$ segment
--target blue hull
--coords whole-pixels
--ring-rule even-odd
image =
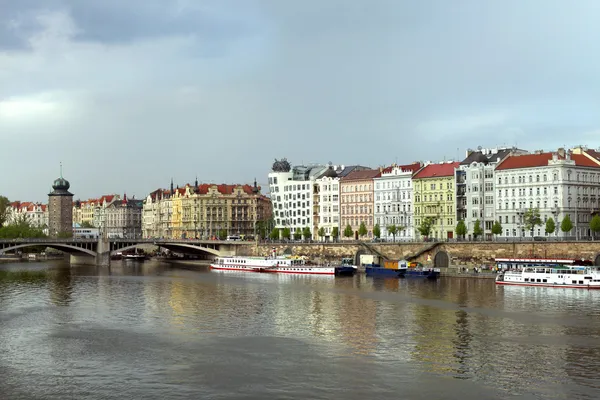
[[[398,269],[392,269],[380,267],[366,267],[365,271],[366,271],[367,276],[371,276],[394,277],[401,277],[401,274],[405,271]]]
[[[425,279],[434,280],[438,278],[440,274],[438,271],[428,271],[426,270],[422,271],[408,270],[400,277],[411,278],[418,278]]]

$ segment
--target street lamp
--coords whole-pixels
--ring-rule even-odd
[[[554,215],[555,229],[555,237],[557,237],[558,231],[558,220],[559,210],[557,206],[556,206],[551,210],[553,217]]]

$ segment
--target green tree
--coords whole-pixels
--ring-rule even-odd
[[[524,229],[531,232],[532,239],[534,235],[534,230],[536,226],[542,226],[542,220],[541,220],[539,208],[530,208],[525,211],[523,218],[524,224],[523,223]]]
[[[302,237],[302,230],[301,232],[300,228],[296,228],[294,232],[294,239],[296,240],[300,240]]]
[[[344,237],[348,238],[352,237],[354,233],[351,226],[349,225],[347,225],[343,232],[344,236]]]
[[[387,228],[386,228],[390,235],[391,234],[393,237],[393,242],[395,242],[395,237],[398,232],[398,227],[394,224],[390,225],[388,225]]]
[[[556,225],[555,222],[552,217],[551,217],[547,219],[545,227],[545,232],[548,234],[554,233],[556,229]]]
[[[476,239],[477,237],[481,236],[483,232],[482,233],[481,223],[479,219],[477,219],[474,224],[473,233],[474,238]]]
[[[567,233],[571,231],[573,227],[573,225],[570,219],[570,216],[567,214],[561,223],[561,231],[565,233]]]
[[[271,240],[278,240],[279,238],[279,229],[277,228],[273,228],[269,236]]]
[[[227,230],[223,229],[222,229],[218,231],[218,236],[219,240],[225,240],[227,237]]]
[[[282,232],[282,238],[288,240],[291,238],[291,231],[289,227],[285,227]]]
[[[9,201],[5,196],[0,196],[0,228],[3,227],[6,222],[8,215],[8,210],[10,202]]]
[[[433,218],[431,217],[425,217],[421,222],[420,226],[417,228],[419,232],[422,236],[426,238],[430,235],[433,223]]]
[[[319,228],[317,233],[320,238],[324,238],[325,236],[325,231],[324,227],[320,227],[322,228]]]
[[[331,235],[333,240],[336,241],[339,237],[339,229],[337,226],[333,228],[332,231]]]
[[[358,232],[360,237],[362,237],[366,236],[368,232],[366,226],[364,222],[361,222],[360,227],[359,225],[359,230]]]
[[[378,239],[381,237],[381,230],[379,224],[376,224],[373,229],[373,236]]]
[[[463,220],[459,220],[456,227],[456,232],[458,236],[464,238],[467,233],[467,229],[466,225]]]
[[[501,221],[495,221],[492,227],[492,234],[496,236],[501,235],[503,230],[502,226],[500,222]]]
[[[81,224],[81,228],[95,228],[95,226],[89,221],[83,221]]]
[[[32,225],[30,219],[25,215],[18,215],[11,223],[4,226],[0,229],[0,238],[6,239],[27,238],[41,238],[46,237],[42,229]]]
[[[590,224],[590,229],[593,233],[593,238],[595,238],[597,233],[600,232],[600,215],[597,214],[591,219]]]
[[[307,225],[307,227],[304,227],[302,231],[302,235],[306,241],[312,237],[312,234],[310,229]]]

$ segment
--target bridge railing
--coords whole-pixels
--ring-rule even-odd
[[[52,243],[95,243],[99,241],[97,239],[75,238],[18,238],[14,239],[0,239],[0,243]]]

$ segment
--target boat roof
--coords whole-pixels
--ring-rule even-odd
[[[495,258],[496,263],[497,262],[520,263],[552,263],[571,264],[575,263],[573,259],[558,259],[536,258]]]

